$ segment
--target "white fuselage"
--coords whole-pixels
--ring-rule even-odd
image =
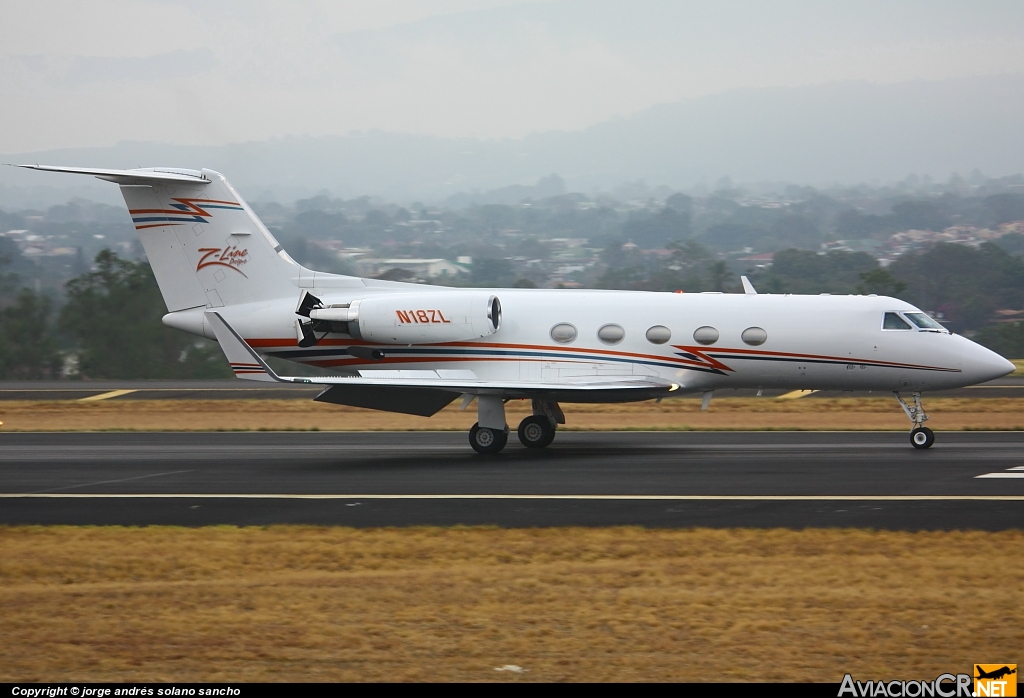
[[[881,329],[884,312],[920,312],[906,302],[887,297],[868,296],[678,293],[579,290],[489,289],[501,301],[501,326],[492,334],[467,341],[396,345],[361,341],[344,334],[326,334],[315,347],[298,348],[294,333],[295,299],[244,304],[223,308],[223,315],[256,350],[270,355],[335,370],[429,369],[470,370],[482,380],[554,381],[591,376],[654,376],[680,384],[680,393],[732,388],[916,391],[950,389],[997,378],[1014,369],[1008,361],[962,336],[941,331]],[[376,288],[312,289],[327,304],[342,304],[383,293],[422,293],[427,307],[434,294],[469,292],[465,290],[403,285]],[[380,348],[386,356],[377,362],[351,356],[344,349],[359,345]],[[597,333],[605,325],[619,325],[624,333],[618,342],[603,341]],[[571,341],[554,341],[551,328],[570,324],[577,334]],[[698,328],[714,328],[719,338],[711,343],[698,343],[693,335]],[[666,327],[671,338],[660,344],[648,339],[649,328]],[[194,320],[167,323],[202,334]],[[744,330],[760,328],[747,338],[767,337],[759,345],[743,341]],[[664,329],[651,335],[663,340]]]

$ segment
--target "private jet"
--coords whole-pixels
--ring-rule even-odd
[[[962,336],[950,332],[922,310],[896,298],[872,295],[759,294],[743,276],[744,293],[673,293],[602,290],[450,288],[354,277],[309,270],[293,260],[223,175],[209,169],[145,168],[126,170],[21,165],[30,169],[92,176],[118,184],[166,303],[165,325],[218,341],[237,378],[249,380],[323,385],[317,401],[429,417],[459,398],[464,410],[476,402],[477,423],[469,431],[470,446],[482,455],[501,452],[509,438],[504,404],[510,400],[531,400],[532,413],[517,426],[518,438],[527,449],[548,447],[566,418],[560,404],[631,402],[699,394],[706,410],[715,391],[725,389],[891,391],[911,422],[910,443],[923,450],[935,443],[920,397],[924,391],[946,390],[993,380],[1015,370],[1011,362]],[[302,377],[278,376],[264,358],[275,357],[329,370],[333,375]]]

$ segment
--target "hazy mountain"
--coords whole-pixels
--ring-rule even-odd
[[[811,87],[740,90],[661,106],[575,132],[547,132],[513,140],[454,139],[373,131],[341,137],[291,138],[208,147],[132,142],[106,147],[3,155],[2,161],[92,166],[127,167],[158,165],[216,169],[226,174],[247,198],[287,201],[325,191],[337,196],[378,195],[394,200],[439,200],[462,192],[466,199],[502,200],[520,193],[528,196],[540,179],[558,172],[568,190],[608,189],[636,179],[686,189],[699,185],[713,186],[724,175],[737,182],[784,181],[814,185],[830,182],[895,181],[913,173],[941,179],[978,169],[993,177],[1024,171],[1024,127],[1019,116],[1024,106],[1024,74],[891,84],[835,83]],[[65,201],[72,195],[116,202],[116,189],[98,182],[0,168],[0,208],[25,208]],[[486,192],[504,188],[500,195],[488,196]]]

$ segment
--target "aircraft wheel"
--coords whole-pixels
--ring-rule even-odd
[[[518,428],[518,436],[522,444],[528,448],[540,449],[546,447],[554,440],[556,430],[545,415],[533,415],[523,419]]]
[[[912,430],[910,437],[911,442],[915,449],[926,449],[931,447],[934,443],[935,439],[934,432],[930,429],[926,427],[919,427]]]
[[[473,449],[479,453],[484,454],[491,454],[500,452],[506,446],[508,437],[507,433],[503,430],[481,427],[477,424],[474,424],[469,433],[469,440]]]

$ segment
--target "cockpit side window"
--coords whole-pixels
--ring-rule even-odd
[[[905,317],[907,318],[919,328],[927,330],[936,330],[945,331],[945,328],[935,320],[923,312],[912,312],[910,313],[904,313]]]
[[[895,312],[886,312],[884,315],[882,330],[909,330],[913,329],[900,315]]]

